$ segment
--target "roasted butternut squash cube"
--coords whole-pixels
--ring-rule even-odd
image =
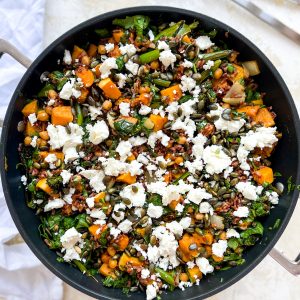
[[[120,90],[119,89],[116,85],[110,78],[106,78],[106,79],[101,80],[98,85],[103,91],[104,93],[108,98],[116,100],[116,99],[120,98],[121,94]]]
[[[71,106],[60,106],[58,107],[54,107],[52,111],[51,120],[52,124],[55,125],[60,125],[65,126],[69,124],[69,123],[73,121],[73,116]]]

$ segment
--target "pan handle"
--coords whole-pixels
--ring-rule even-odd
[[[0,59],[4,53],[7,53],[21,64],[27,69],[31,65],[32,61],[22,53],[14,46],[12,44],[5,40],[0,38]],[[0,117],[0,127],[3,127],[3,121]]]
[[[298,256],[294,261],[289,260],[286,256],[283,255],[280,251],[275,248],[274,248],[270,251],[269,255],[284,268],[293,275],[297,276],[300,275],[300,253]]]

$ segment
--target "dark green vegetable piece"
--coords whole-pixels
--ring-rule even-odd
[[[228,247],[234,250],[236,250],[238,248],[239,244],[239,243],[237,238],[230,238],[228,241]]]
[[[224,58],[229,56],[232,52],[232,50],[222,50],[220,51],[214,52],[203,54],[200,55],[200,59],[206,60],[216,60]]]
[[[194,29],[198,27],[199,23],[198,21],[194,21],[194,22],[189,25],[188,25],[184,23],[183,23],[181,27],[177,33],[177,35],[182,36],[183,36],[191,32],[193,28]]]
[[[116,59],[116,63],[118,67],[118,70],[121,71],[122,71],[125,65],[125,63],[123,59],[123,56],[121,56]]]
[[[77,116],[77,123],[78,125],[82,125],[83,123],[84,118],[82,112],[81,107],[79,103],[76,103],[75,107]]]
[[[186,172],[184,173],[179,177],[175,180],[173,182],[174,185],[177,185],[181,179],[182,180],[183,180],[190,176],[191,173],[190,172]]]
[[[160,195],[156,194],[151,194],[151,195],[148,200],[149,203],[151,203],[156,206],[161,206],[162,204],[162,197]]]
[[[201,72],[201,77],[200,82],[202,82],[210,76],[210,74],[214,74],[213,73],[221,64],[221,60],[216,60],[213,67],[211,69],[205,70]]]
[[[169,87],[171,83],[171,81],[160,79],[154,79],[153,82],[154,84],[164,87]]]
[[[184,22],[185,21],[181,21],[169,27],[162,31],[155,37],[154,42],[158,41],[161,37],[171,37],[175,36],[181,26]]]
[[[259,236],[263,235],[264,229],[264,228],[260,222],[255,221],[255,226],[247,229],[240,234],[243,244],[249,246],[255,244],[258,238],[257,236]]]
[[[96,28],[95,33],[101,38],[109,37],[110,35],[110,31],[108,29],[104,28],[102,29],[97,29]]]
[[[160,274],[161,279],[163,280],[172,286],[175,286],[175,281],[173,276],[168,272],[161,269],[157,267],[156,266],[155,271]]]
[[[53,90],[54,88],[54,86],[52,84],[48,83],[40,90],[40,92],[36,95],[39,97],[47,97],[48,95],[49,90]]]
[[[48,185],[52,188],[56,190],[59,190],[60,186],[61,187],[63,180],[61,176],[59,175],[53,175],[52,177],[48,177],[47,180]]]
[[[141,64],[147,64],[153,61],[158,59],[160,54],[160,51],[157,49],[144,53],[141,55],[139,57]]]
[[[117,131],[122,135],[128,135],[132,133],[136,125],[123,119],[120,120],[114,122],[114,126],[116,130]]]
[[[179,104],[185,103],[186,102],[194,98],[192,97],[194,96],[189,95],[185,95],[183,96],[182,96],[178,102],[179,102]]]
[[[78,231],[78,229],[87,228],[89,227],[89,225],[86,219],[87,217],[87,215],[85,214],[80,214],[75,217],[75,220],[77,223],[75,227]]]
[[[148,27],[150,20],[150,19],[148,16],[138,15],[135,16],[126,16],[126,18],[124,19],[114,19],[112,23],[114,25],[116,25],[122,27],[126,29],[134,29],[136,32],[138,37],[142,37],[143,35],[144,30]]]
[[[107,277],[102,281],[104,286],[109,287],[117,288],[121,288],[123,289],[123,293],[127,294],[130,290],[129,283],[133,284],[132,283],[132,282],[133,278],[126,274],[121,274],[123,275],[117,278],[116,279],[109,276]],[[135,283],[135,279],[134,281],[133,283]]]

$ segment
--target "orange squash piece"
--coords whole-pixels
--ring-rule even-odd
[[[212,253],[212,257],[215,262],[219,262],[223,261],[224,257],[220,257],[213,254]]]
[[[241,107],[236,110],[240,113],[245,113],[245,114],[253,119],[254,119],[257,114],[257,113],[260,108],[260,106],[259,105],[255,105],[253,106],[249,105],[247,106]]]
[[[38,132],[35,126],[31,125],[31,123],[29,122],[27,122],[25,132],[27,136],[34,136],[38,134]]]
[[[159,115],[151,114],[149,118],[150,118],[150,119],[154,124],[153,130],[156,132],[163,129],[164,125],[167,123],[168,119],[167,117],[163,117]]]
[[[78,59],[83,56],[86,55],[86,51],[85,50],[81,48],[76,45],[75,45],[73,49],[72,56],[72,60],[75,61],[73,60]]]
[[[139,104],[143,104],[149,106],[151,102],[151,95],[149,93],[145,92],[143,94],[142,92],[139,96],[132,100],[131,105],[132,106],[134,107],[135,106]]]
[[[121,119],[123,119],[127,121],[128,122],[133,123],[131,124],[136,124],[138,121],[138,119],[130,116],[121,116],[120,118],[115,121],[116,122]]]
[[[38,111],[38,100],[34,100],[30,102],[31,103],[26,104],[22,110],[23,115],[27,117],[31,114],[33,113],[37,113]]]
[[[111,57],[117,57],[121,56],[121,53],[118,45],[115,45],[114,49],[107,54]]]
[[[53,196],[53,192],[52,188],[48,185],[47,180],[46,178],[43,178],[39,180],[36,185],[36,188],[41,190],[48,194],[48,195]]]
[[[85,67],[81,66],[75,71],[76,76],[80,78],[85,87],[90,87],[94,82],[94,76],[93,72]]]
[[[243,67],[236,64],[233,64],[234,68],[235,66],[235,71],[230,77],[233,82],[235,82],[245,78],[245,72]]]
[[[83,87],[79,90],[81,91],[81,95],[77,98],[77,102],[80,103],[84,103],[87,98],[88,94],[89,94],[89,90],[87,88]]]
[[[257,123],[261,124],[265,127],[271,127],[275,125],[274,119],[270,111],[266,108],[260,108],[257,114],[254,119],[254,122]]]
[[[114,30],[113,31],[113,37],[116,42],[119,43],[122,36],[123,36],[124,32],[122,29],[116,29]]]
[[[102,232],[107,229],[107,225],[104,225],[94,224],[90,226],[88,227],[90,228],[88,228],[91,235],[93,235],[95,239],[98,239],[101,235]]]
[[[161,90],[161,96],[167,97],[166,98],[165,102],[168,104],[172,103],[174,101],[178,101],[182,96],[182,92],[179,84],[175,85],[174,85],[165,89]]]
[[[116,100],[116,99],[120,98],[121,94],[121,92],[114,82],[109,78],[107,78],[102,80],[101,80],[98,85],[103,91],[104,93],[108,98]]]
[[[71,106],[61,106],[57,107],[54,107],[52,111],[51,117],[51,121],[53,125],[60,125],[65,126],[71,122],[73,121],[73,116]]]
[[[113,278],[116,278],[116,275],[114,274],[113,269],[111,269],[107,263],[103,263],[105,264],[102,264],[99,270],[100,274],[106,277],[109,276]]]
[[[197,278],[198,279],[201,279],[202,277],[202,273],[199,268],[198,266],[194,266],[193,268],[189,269],[188,270],[188,274],[191,281],[191,282],[195,282]]]
[[[133,176],[129,173],[125,173],[120,175],[116,178],[117,183],[118,182],[121,182],[129,184],[132,184],[136,182],[136,176]]]
[[[128,268],[132,268],[141,267],[143,266],[143,262],[138,259],[139,258],[129,256],[125,253],[123,253],[119,261],[118,265],[120,270],[125,271],[127,267]]]
[[[192,43],[191,39],[187,36],[189,35],[185,35],[182,39],[182,41],[189,44]]]
[[[41,159],[45,159],[48,155],[49,154],[55,154],[55,155],[57,158],[58,159],[62,160],[63,162],[64,158],[64,154],[63,152],[53,151],[47,152],[49,151],[41,151],[39,152],[39,156]]]
[[[127,247],[129,243],[129,237],[127,235],[123,234],[119,235],[113,242],[117,244],[119,248],[117,249],[120,251],[124,251]]]
[[[100,200],[105,198],[106,194],[105,192],[101,192],[99,193],[95,196],[94,197],[94,202],[99,203],[100,201]]]
[[[97,53],[98,47],[94,44],[90,44],[87,52],[88,56],[93,57],[95,57]]]
[[[272,168],[266,166],[262,166],[257,170],[255,170],[252,174],[254,179],[257,183],[261,185],[265,183],[269,183],[270,184],[274,181],[274,177]]]

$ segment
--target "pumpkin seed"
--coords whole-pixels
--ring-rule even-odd
[[[87,101],[89,105],[94,106],[95,106],[96,102],[92,96],[88,96],[88,97]]]
[[[19,121],[21,122],[18,122],[17,128],[18,132],[23,132],[25,129],[25,123],[23,121]]]
[[[132,186],[132,192],[137,193],[138,191],[138,187],[136,186]]]
[[[150,243],[152,246],[156,244],[157,240],[156,236],[152,235],[150,238]]]
[[[222,187],[218,190],[217,195],[220,196],[221,196],[227,192],[227,188],[226,187]]]
[[[221,117],[225,120],[230,121],[232,119],[231,116],[231,109],[228,108],[226,109],[222,112]]]
[[[41,168],[41,165],[39,163],[35,162],[33,165],[34,168],[39,169]]]

